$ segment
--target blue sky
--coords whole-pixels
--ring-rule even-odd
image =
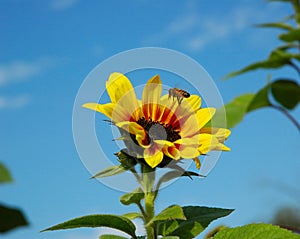
[[[237,0],[215,1],[180,1],[137,0],[127,1],[37,0],[0,0],[0,119],[0,159],[12,172],[15,183],[0,186],[0,201],[23,209],[31,225],[6,234],[1,238],[7,239],[32,238],[53,238],[74,239],[97,238],[101,230],[80,230],[39,233],[40,230],[60,222],[79,216],[96,213],[125,213],[135,208],[122,206],[118,201],[121,193],[89,179],[90,175],[80,160],[73,141],[72,130],[72,109],[77,92],[86,75],[102,61],[116,53],[138,47],[153,46],[170,48],[184,53],[195,59],[209,72],[219,89],[225,102],[243,93],[256,91],[265,84],[268,71],[259,71],[227,81],[220,80],[226,74],[256,60],[265,58],[270,50],[278,44],[275,30],[262,30],[253,28],[253,24],[280,19],[291,13],[291,8],[279,3],[268,4],[264,1]],[[243,123],[234,128],[227,144],[233,149],[230,153],[224,153],[213,171],[203,180],[182,179],[161,191],[157,204],[158,211],[171,204],[202,205],[237,209],[232,215],[214,224],[225,224],[235,226],[255,221],[268,221],[280,205],[295,205],[299,199],[299,134],[291,123],[281,114],[271,109],[264,109],[247,115]],[[297,77],[289,68],[271,74],[275,77],[284,74]],[[299,120],[299,109],[291,113]],[[96,124],[105,124],[99,119]]]

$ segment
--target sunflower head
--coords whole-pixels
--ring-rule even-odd
[[[215,112],[215,108],[201,108],[201,98],[197,95],[191,95],[187,92],[176,88],[170,89],[168,94],[162,95],[162,83],[158,74],[149,80],[144,87],[141,99],[137,99],[133,86],[127,77],[120,73],[112,73],[106,83],[106,89],[110,98],[111,102],[105,104],[91,103],[84,104],[83,107],[99,112],[107,116],[120,131],[122,139],[127,147],[126,151],[140,162],[144,162],[151,167],[164,166],[169,163],[183,159],[193,159],[199,169],[200,165],[199,156],[213,150],[220,150],[227,151],[230,149],[223,144],[230,134],[229,129],[208,127],[204,126],[211,120]]]

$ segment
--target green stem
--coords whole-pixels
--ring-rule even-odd
[[[136,171],[135,168],[131,168],[130,170],[134,176],[136,178],[137,182],[141,184],[141,179],[139,175]]]
[[[291,61],[289,62],[291,63],[289,63],[291,67],[295,69],[299,76],[300,76],[300,69],[296,64]]]
[[[297,128],[300,133],[300,126],[299,122],[297,122],[295,118],[291,115],[283,108],[279,106],[272,105],[271,107],[273,107],[273,108],[278,110],[286,116]]]
[[[145,194],[144,199],[145,206],[144,206],[146,217],[144,218],[145,226],[146,224],[147,239],[155,239],[157,238],[155,225],[151,223],[149,223],[153,218],[155,214],[154,205],[155,198],[155,194],[153,188],[153,187],[155,180],[155,170],[146,165],[142,165],[142,179],[144,194]]]
[[[137,205],[140,210],[141,214],[142,214],[143,218],[146,218],[147,215],[141,203],[139,202],[138,201]]]
[[[295,17],[297,17],[297,13],[300,13],[300,4],[298,0],[294,0],[292,3],[294,10],[296,14],[295,13]],[[297,19],[295,19],[296,21],[297,23]]]

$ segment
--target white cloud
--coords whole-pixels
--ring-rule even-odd
[[[11,83],[18,82],[29,79],[31,77],[37,76],[38,75],[48,68],[52,63],[52,61],[48,58],[45,58],[30,62],[26,61],[16,61],[9,64],[5,64],[0,65],[0,87]]]
[[[51,5],[52,9],[57,10],[64,10],[71,7],[76,4],[76,3],[80,1],[78,0],[52,0]]]
[[[270,18],[271,14],[274,14],[274,11],[266,11],[266,9],[270,10],[268,6],[264,8],[259,8],[253,4],[247,4],[244,0],[240,5],[236,5],[224,12],[224,14],[220,14],[213,12],[209,14],[204,11],[197,10],[196,2],[192,1],[188,2],[185,8],[179,16],[177,16],[157,34],[151,35],[151,38],[147,39],[144,44],[149,45],[153,45],[165,43],[169,41],[175,41],[185,48],[192,51],[198,51],[209,44],[212,44],[216,41],[223,40],[230,37],[235,34],[238,34],[256,22],[262,22]]]
[[[16,84],[34,77],[38,76],[47,70],[47,69],[55,64],[53,58],[45,57],[34,61],[22,61],[18,60],[7,64],[0,64],[0,88],[9,86],[13,84]],[[0,110],[5,109],[17,109],[25,106],[30,103],[30,96],[22,94],[14,96],[9,96],[0,95]]]
[[[19,96],[13,97],[8,97],[0,96],[0,110],[5,109],[14,109],[22,107],[26,105],[30,102],[30,97],[27,95],[23,95]]]

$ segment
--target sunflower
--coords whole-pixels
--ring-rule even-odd
[[[119,128],[122,135],[120,139],[124,140],[125,145],[145,160],[146,163],[153,168],[161,164],[163,160],[168,160],[192,159],[196,162],[196,167],[200,169],[200,161],[198,157],[213,150],[226,151],[231,150],[223,144],[230,134],[229,129],[220,128],[204,127],[211,119],[215,112],[215,108],[201,108],[201,98],[197,95],[190,95],[190,97],[178,100],[168,95],[162,95],[162,83],[158,74],[156,75],[147,82],[143,90],[141,100],[137,99],[134,89],[129,79],[124,75],[120,73],[112,73],[106,83],[106,89],[110,98],[111,102],[105,104],[91,103],[84,104],[83,107],[99,112],[105,115]]]

